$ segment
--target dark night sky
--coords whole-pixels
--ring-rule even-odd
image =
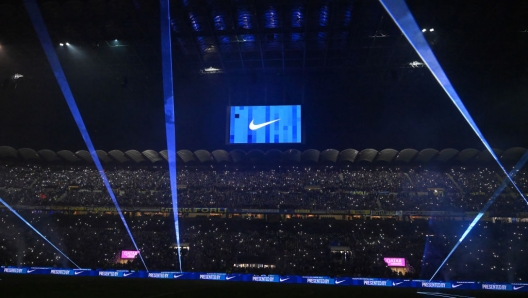
[[[288,149],[367,148],[422,149],[430,147],[440,149],[451,147],[459,150],[470,147],[483,149],[482,145],[450,100],[426,68],[397,67],[389,61],[396,51],[413,51],[408,44],[402,48],[383,47],[370,49],[369,63],[366,67],[301,72],[281,71],[235,73],[202,75],[175,67],[175,88],[178,149]],[[519,32],[528,28],[528,6],[521,1],[510,1],[506,4],[496,1],[408,1],[420,26],[436,28],[429,40],[441,64],[478,125],[493,147],[503,149],[518,146],[528,147],[528,32]],[[57,52],[96,149],[110,150],[114,149],[161,150],[165,148],[164,120],[159,49],[159,32],[152,31],[149,37],[120,41],[123,47],[111,47],[111,42],[102,41],[98,47],[80,42],[69,47],[57,47]],[[15,9],[18,27],[7,25],[5,20],[0,26],[0,80],[9,82],[0,89],[0,144],[17,148],[81,150],[86,148],[22,6]],[[225,145],[226,107],[231,105],[303,104],[305,144],[299,145],[260,145],[256,148]],[[386,27],[394,31],[396,27],[380,6],[378,11]],[[8,77],[18,72],[25,76],[15,87]],[[186,58],[174,59],[177,65]],[[159,21],[153,16],[152,25]],[[155,16],[155,10],[146,12]]]

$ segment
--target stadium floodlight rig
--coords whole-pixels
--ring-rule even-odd
[[[432,279],[446,262],[453,252],[472,229],[485,212],[494,201],[496,197],[505,188],[509,181],[528,205],[528,201],[522,192],[515,183],[512,177],[526,162],[528,158],[528,154],[525,153],[510,175],[500,162],[497,156],[476,124],[471,116],[441,67],[424,37],[413,16],[404,0],[380,0],[380,2],[428,68],[476,134],[500,167],[508,179],[503,182],[504,187],[501,185],[483,208],[482,210],[468,227],[463,235],[432,277]]]
[[[28,13],[41,44],[63,94],[67,102],[68,106],[84,140],[92,158],[97,168],[120,217],[136,250],[139,251],[139,256],[146,270],[148,270],[140,251],[134,239],[117,201],[114,193],[110,185],[92,142],[79,110],[72,93],[61,65],[41,14],[36,0],[24,0],[24,4]]]
[[[41,233],[26,220],[10,206],[1,198],[0,197],[0,202],[14,214],[18,217],[27,225],[40,236],[54,248],[62,255],[74,265],[79,269],[82,269],[74,262],[64,253],[56,246]]]
[[[160,0],[161,38],[162,62],[163,87],[166,131],[168,163],[172,200],[174,220],[176,238],[178,253],[179,268],[182,273],[180,237],[179,229],[177,187],[176,156],[176,135],[175,124],[174,101],[174,88],[173,83],[172,60],[171,28],[170,25],[170,9],[169,0]]]

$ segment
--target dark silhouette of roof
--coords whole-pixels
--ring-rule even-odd
[[[480,151],[473,148],[469,148],[459,151],[450,147],[439,151],[430,147],[420,151],[408,148],[400,151],[389,148],[379,151],[372,149],[365,149],[360,152],[354,149],[347,149],[340,151],[333,149],[327,149],[321,152],[315,149],[308,149],[303,152],[296,149],[291,149],[284,151],[273,149],[266,152],[256,149],[246,152],[240,149],[236,149],[229,152],[221,149],[210,152],[203,149],[194,151],[186,150],[177,150],[177,162],[185,164],[247,163],[267,163],[271,162],[296,163],[332,163],[336,164],[345,163],[415,163],[423,164],[432,163],[446,164],[453,163],[489,163],[494,161],[491,155],[487,150]],[[32,162],[56,162],[75,163],[79,162],[92,163],[92,158],[89,152],[85,150],[80,150],[74,153],[67,150],[62,150],[57,152],[47,149],[38,151],[28,148],[15,149],[8,146],[0,146],[0,160],[14,160]],[[97,155],[103,164],[121,164],[129,162],[138,164],[146,162],[155,163],[166,162],[168,158],[167,149],[159,152],[152,150],[146,150],[142,152],[131,150],[124,152],[117,150],[106,152],[102,150],[96,150]],[[520,147],[514,147],[504,151],[499,149],[493,149],[502,163],[516,163],[528,149]]]

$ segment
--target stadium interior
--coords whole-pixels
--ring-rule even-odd
[[[511,172],[515,186],[509,183],[462,242],[461,235],[508,178],[380,2],[372,0],[0,0],[0,200],[0,268],[80,268],[134,272],[145,270],[176,272],[215,272],[272,276],[314,276],[406,280],[475,281],[528,286],[528,205],[521,195],[528,195],[528,168]],[[405,1],[427,42],[504,168],[509,172],[528,152],[528,119],[525,115],[528,73],[528,2],[409,0]],[[173,158],[167,145],[164,97],[163,51],[160,4],[170,2],[170,27],[176,149]],[[45,44],[34,26],[28,3],[36,3],[60,64],[96,151],[90,152],[70,110]],[[288,124],[282,124],[274,107],[296,107]],[[172,190],[170,167],[176,169],[177,192]],[[258,119],[253,106],[264,107],[267,117]],[[302,292],[304,297],[321,295],[318,291]],[[0,273],[0,282],[13,278]],[[137,297],[157,297],[137,292]],[[113,193],[107,192],[106,177]],[[177,210],[172,197],[177,193]],[[96,158],[104,170],[98,170]]]

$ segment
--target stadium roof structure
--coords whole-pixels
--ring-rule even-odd
[[[413,149],[404,149],[400,151],[389,148],[379,151],[371,148],[360,151],[353,149],[347,149],[340,151],[333,149],[328,149],[321,151],[314,149],[308,149],[302,152],[296,149],[281,151],[277,149],[272,149],[265,151],[254,149],[247,152],[240,149],[228,151],[220,149],[211,152],[201,149],[193,152],[189,150],[177,150],[177,162],[181,164],[197,165],[202,164],[261,164],[268,163],[275,164],[279,163],[290,164],[380,164],[464,164],[468,165],[493,163],[494,161],[488,151],[469,148],[460,151],[450,148],[439,150],[427,148],[420,151]],[[0,146],[0,160],[13,160],[23,162],[38,162],[51,163],[62,162],[73,164],[81,162],[88,163],[93,163],[90,154],[85,150],[80,150],[74,153],[67,150],[63,150],[56,152],[46,149],[37,151],[27,148],[16,149],[9,146]],[[104,164],[122,164],[126,163],[139,164],[150,164],[165,163],[168,159],[166,150],[159,151],[147,150],[141,152],[134,150],[123,152],[119,150],[113,150],[108,153],[102,150],[96,150],[99,157]],[[510,164],[517,162],[528,149],[520,147],[516,147],[505,150],[493,149],[503,163]]]
[[[287,158],[331,161],[335,153],[312,152],[301,156],[308,148],[396,147],[435,148],[480,146],[479,141],[449,101],[419,57],[378,0],[170,0],[173,68],[178,121],[177,131],[180,148],[221,148],[224,144],[224,107],[228,105],[303,104],[304,152],[286,151]],[[163,115],[159,0],[36,0],[52,42],[90,134],[97,134],[97,148],[164,148],[165,139],[159,136],[164,123],[156,120]],[[438,60],[471,112],[485,114],[478,123],[495,147],[528,146],[525,136],[528,129],[522,109],[516,107],[523,102],[528,74],[526,54],[528,44],[527,1],[482,1],[470,6],[465,1],[405,0]],[[1,0],[0,5],[0,107],[1,142],[20,148],[83,148],[83,140],[75,126],[24,4],[21,0]],[[109,159],[149,160],[157,155],[130,151],[109,153]],[[408,161],[416,157],[412,151],[400,152],[387,151],[382,154],[384,160]],[[336,155],[339,160],[371,160],[369,150]],[[58,158],[85,158],[82,153],[74,157],[65,151]],[[206,161],[209,155],[179,156]],[[425,161],[437,152],[421,153],[419,159]],[[207,123],[196,115],[205,113],[214,123]],[[12,77],[16,74],[24,74],[18,85]],[[449,160],[451,152],[441,152],[444,159]],[[474,159],[469,151],[462,159]],[[207,103],[212,109],[202,109]]]
[[[366,62],[370,67],[386,67],[388,63],[397,68],[417,68],[411,62],[420,60],[378,1],[365,0],[171,0],[171,27],[173,36],[174,66],[185,73],[226,73],[255,71],[270,72],[293,70],[356,69],[359,65],[364,72]],[[133,57],[115,60],[114,63],[159,63],[158,58],[152,59],[159,51],[159,2],[148,0],[89,0],[37,0],[53,40],[58,42],[68,40],[72,43],[113,47],[134,46],[127,41],[143,41],[142,45],[137,47]],[[5,0],[0,5],[1,22],[12,25],[0,30],[6,43],[17,42],[29,36],[32,29],[20,15],[24,9],[20,0]],[[429,11],[434,10],[436,19],[424,23],[440,23],[448,29],[452,39],[459,38],[453,24],[444,24],[444,18],[453,14],[451,7],[447,8],[435,3],[428,4],[417,1],[408,1],[417,19],[430,18]],[[523,10],[509,7],[512,21],[522,23]],[[431,31],[430,41],[432,46],[437,46],[437,40]]]

